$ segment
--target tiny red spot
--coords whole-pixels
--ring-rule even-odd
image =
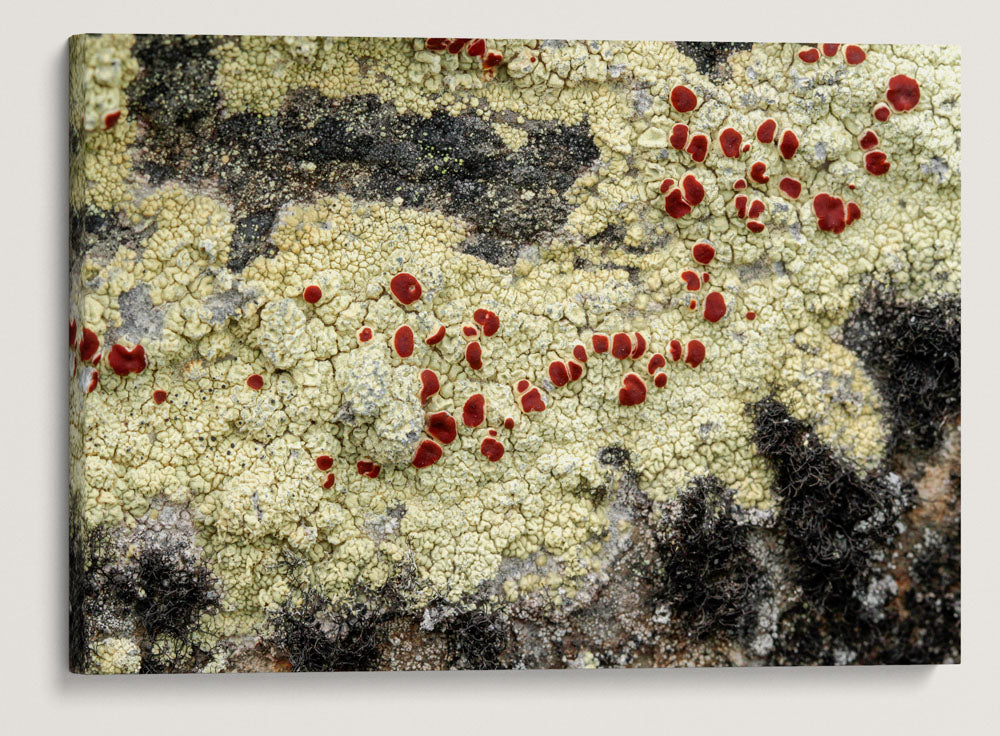
[[[831,232],[838,234],[842,232],[846,225],[846,215],[843,200],[825,193],[820,193],[813,198],[813,209],[818,221],[818,226],[820,230]]]
[[[556,361],[550,362],[548,369],[548,374],[550,379],[555,386],[560,387],[565,385],[570,381],[567,365],[562,361]]]
[[[573,349],[573,354],[576,359],[577,360],[584,363],[587,362],[588,357],[587,352],[585,346],[581,344],[576,344]]]
[[[358,332],[358,338],[359,342],[364,343],[369,341],[373,338],[374,334],[370,327],[362,327]]]
[[[912,78],[905,75],[896,75],[889,80],[888,89],[885,96],[896,112],[904,112],[912,109],[918,104],[920,97],[920,91],[918,83]]]
[[[447,412],[441,411],[432,414],[428,414],[426,418],[426,427],[428,434],[445,444],[449,444],[457,438],[457,425],[455,419]]]
[[[75,347],[76,342],[77,328],[77,324],[75,320],[71,320],[69,324],[69,346],[71,349]]]
[[[762,143],[769,144],[773,142],[777,128],[777,124],[775,120],[769,118],[762,122],[758,127],[756,133],[757,139]]]
[[[827,57],[831,57],[835,56],[839,48],[839,44],[833,43],[826,43],[822,44],[822,53]]]
[[[678,123],[673,126],[669,138],[669,142],[672,147],[678,150],[683,150],[687,142],[689,131],[688,126],[682,123]]]
[[[749,151],[751,147],[749,143],[744,143],[741,149],[743,153],[745,153]]]
[[[765,205],[760,199],[754,199],[749,208],[748,215],[751,218],[758,218],[766,209]]]
[[[467,42],[472,39],[462,38],[458,38],[456,39],[452,39],[447,48],[448,52],[452,54],[458,54],[462,49]]]
[[[600,354],[608,352],[610,345],[609,338],[603,334],[594,334],[592,337],[592,343],[594,352]]]
[[[800,196],[802,187],[801,183],[797,180],[791,177],[783,177],[779,182],[779,190],[784,194],[792,199],[796,199]]]
[[[480,56],[485,52],[486,48],[485,40],[480,38],[472,40],[467,49],[467,54],[474,57],[476,56]]]
[[[685,362],[694,369],[699,366],[705,357],[705,345],[698,340],[690,340],[687,345]]]
[[[403,305],[409,305],[419,299],[422,293],[422,288],[418,280],[411,274],[402,272],[395,275],[390,282],[390,289],[394,297]]]
[[[623,386],[619,391],[618,397],[620,405],[627,406],[634,406],[640,404],[645,400],[647,391],[645,383],[639,375],[631,371],[623,377]]]
[[[692,254],[695,261],[703,265],[707,265],[713,260],[715,253],[714,247],[707,243],[697,243],[692,250]]]
[[[667,195],[665,199],[665,211],[673,218],[677,219],[685,216],[691,212],[691,206],[684,201],[682,193],[680,189],[673,189]]]
[[[412,329],[407,325],[401,325],[395,332],[393,338],[393,346],[396,353],[402,358],[406,358],[412,355],[414,347],[414,335]]]
[[[501,459],[505,451],[502,443],[492,437],[488,437],[483,439],[480,446],[480,452],[491,462],[496,462]]]
[[[632,349],[632,341],[628,334],[624,333],[616,333],[613,337],[611,351],[612,355],[617,359],[622,360],[630,356]]]
[[[426,41],[426,48],[432,50],[444,50],[447,46],[448,39],[442,38],[428,38]]]
[[[885,153],[881,151],[870,151],[864,155],[865,168],[871,175],[879,176],[888,172],[890,168],[890,164]]]
[[[478,337],[479,331],[477,327],[473,325],[466,324],[461,327],[463,337],[470,339],[474,339]]]
[[[444,325],[440,325],[436,332],[429,336],[425,340],[426,345],[434,345],[438,343],[445,337],[446,332],[446,328]]]
[[[884,104],[877,104],[873,111],[873,117],[880,122],[884,122],[888,120],[891,114],[890,108]]]
[[[693,311],[697,308],[697,300],[693,298],[689,301],[689,309]]]
[[[666,366],[666,359],[661,353],[654,353],[648,361],[647,370],[650,375],[654,374],[657,369]]]
[[[853,222],[861,217],[861,211],[859,205],[853,202],[849,202],[847,206],[847,215],[846,224],[849,225]]]
[[[879,139],[876,133],[869,129],[863,135],[859,137],[859,145],[862,150],[869,150],[879,145]]]
[[[644,336],[639,332],[634,332],[634,346],[630,356],[633,359],[638,359],[646,352],[647,342]]]
[[[704,187],[697,179],[694,175],[689,173],[682,178],[681,183],[684,193],[684,198],[692,207],[697,205],[702,202],[705,196],[705,191]]]
[[[569,377],[571,381],[576,381],[583,375],[583,365],[575,360],[569,360],[567,363],[569,371]]]
[[[682,85],[677,85],[672,88],[670,95],[670,101],[673,107],[679,112],[686,113],[694,110],[697,105],[698,100],[694,92],[687,87]]]
[[[469,397],[466,401],[463,407],[463,423],[469,427],[474,427],[478,426],[484,421],[485,415],[485,399],[482,394],[477,393]]]
[[[665,193],[670,190],[673,186],[675,182],[672,178],[665,178],[661,183],[659,188],[661,193]]]
[[[504,427],[508,430],[512,430],[515,425],[514,419],[511,417],[507,417],[504,421]]]
[[[863,49],[856,45],[847,45],[844,50],[844,54],[846,62],[851,65],[856,65],[861,63],[866,60],[866,55]]]
[[[323,488],[328,490],[334,486],[335,482],[335,474],[331,473],[327,475],[327,476],[323,484]]]
[[[315,458],[315,462],[319,470],[323,471],[327,471],[332,467],[333,463],[333,458],[328,455],[321,455]]]
[[[86,392],[89,394],[95,390],[98,384],[99,378],[99,374],[97,370],[92,370],[90,381]]]
[[[303,298],[307,303],[314,304],[318,302],[322,297],[322,291],[320,287],[316,285],[308,285],[303,292]]]
[[[742,135],[738,131],[730,127],[724,129],[719,136],[719,143],[725,156],[731,158],[738,158],[742,142]]]
[[[735,197],[734,201],[736,212],[739,218],[744,219],[746,216],[746,212],[748,201],[748,196],[740,194]]]
[[[658,372],[654,377],[654,385],[658,388],[663,388],[667,383],[668,376],[663,372]]]
[[[371,461],[357,461],[357,469],[358,473],[373,479],[378,477],[380,473],[380,465]]]
[[[421,370],[420,376],[422,387],[419,395],[421,404],[426,403],[426,401],[440,389],[440,383],[435,371],[428,369]]]
[[[765,162],[757,161],[751,165],[749,176],[756,182],[762,184],[766,184],[769,180],[769,176],[766,175],[766,171],[767,167]]]
[[[466,346],[465,355],[466,361],[473,370],[480,370],[482,367],[482,350],[480,344],[477,342],[471,342]]]
[[[498,330],[500,326],[500,321],[498,316],[493,312],[489,310],[480,308],[476,310],[473,317],[475,322],[482,326],[484,336],[489,337],[494,335]]]
[[[153,399],[154,403],[158,405],[164,403],[167,399],[168,396],[166,391],[160,390],[155,390],[153,393]]]
[[[787,160],[791,159],[796,152],[799,146],[799,142],[795,133],[790,130],[785,130],[782,134],[779,146],[779,150],[783,158]]]
[[[750,321],[752,321],[756,318],[757,314],[753,311],[748,311],[746,314],[746,319]]]
[[[120,344],[115,344],[111,349],[108,357],[108,361],[114,372],[119,376],[123,376],[133,373],[140,373],[146,368],[147,364],[144,348],[140,345],[136,345],[133,349],[129,350]]]
[[[733,187],[734,190],[738,191],[746,188],[747,184],[746,179],[740,178],[734,182]]]
[[[537,387],[533,387],[519,398],[523,413],[529,413],[532,411],[540,412],[545,410],[546,406]]]
[[[756,234],[763,232],[765,228],[764,224],[760,222],[755,220],[751,220],[746,223],[747,229]]]
[[[686,150],[691,156],[693,160],[699,163],[704,162],[707,155],[709,144],[709,140],[707,136],[703,134],[697,134],[692,137]]]
[[[698,276],[695,272],[688,270],[681,272],[681,279],[686,282],[686,287],[688,291],[695,291],[700,290],[701,282]]]
[[[709,283],[710,279],[710,275],[707,271],[702,274],[702,279],[705,284]]]
[[[806,63],[814,63],[818,61],[820,57],[819,50],[813,47],[799,50],[798,55],[799,59]]]
[[[675,339],[670,341],[669,346],[669,351],[672,359],[675,363],[680,360],[682,356],[682,347],[681,342]]]
[[[413,467],[420,469],[428,467],[434,464],[442,457],[443,451],[440,445],[432,440],[425,439],[421,441],[416,450],[412,462]]]
[[[104,130],[108,130],[113,127],[119,120],[121,113],[120,109],[112,112],[105,114],[103,121]]]
[[[246,385],[250,388],[254,390],[261,390],[264,384],[264,381],[261,375],[257,374],[251,374],[246,380]]]
[[[80,358],[82,362],[88,362],[95,355],[99,348],[100,342],[96,334],[88,328],[84,328],[82,334],[82,338],[80,342],[79,349]]]
[[[515,389],[517,393],[522,394],[528,390],[530,386],[530,382],[524,379],[522,379],[517,382]]]
[[[499,65],[503,61],[503,56],[499,52],[489,51],[486,55],[482,62],[482,67],[485,69],[492,69]]]
[[[710,292],[705,300],[704,315],[705,319],[713,323],[717,322],[726,314],[727,308],[723,295],[718,292]]]

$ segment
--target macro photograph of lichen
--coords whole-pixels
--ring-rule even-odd
[[[957,46],[867,43],[622,41],[548,39],[87,34],[69,39],[69,346],[69,668],[74,673],[101,674],[947,664],[961,662],[961,57]]]

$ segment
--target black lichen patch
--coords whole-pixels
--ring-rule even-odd
[[[103,256],[109,258],[122,246],[133,248],[148,234],[145,226],[137,227],[125,221],[116,213],[110,212],[92,206],[88,206],[81,210],[71,210],[69,217],[70,272],[72,272],[81,258],[92,251],[98,252]]]
[[[871,289],[843,329],[843,343],[859,356],[875,380],[890,411],[893,426],[890,453],[912,450],[929,451],[940,442],[943,427],[960,413],[961,353],[961,309],[959,296],[928,299],[917,302],[899,301],[887,288]]]
[[[90,532],[85,543],[76,534],[71,543],[71,665],[81,671],[87,664],[86,646],[77,641],[80,636],[93,641],[100,634],[120,633],[135,636],[141,653],[141,672],[189,671],[207,660],[207,654],[192,642],[192,635],[198,630],[201,617],[215,609],[218,597],[215,578],[205,566],[198,562],[191,548],[179,542],[164,543],[140,541],[131,551],[128,543],[114,538],[107,528],[100,527]]]
[[[299,672],[320,671],[365,671],[377,669],[379,657],[379,626],[381,619],[370,607],[362,603],[346,608],[338,608],[316,591],[306,591],[297,603],[286,602],[280,610],[270,621],[274,634],[270,639],[271,646],[289,661],[291,670]]]
[[[657,529],[658,585],[654,600],[668,604],[672,614],[680,618],[694,637],[703,638],[719,634],[744,639],[756,628],[759,602],[769,589],[764,573],[751,551],[751,526],[738,520],[732,491],[725,488],[715,477],[702,477],[695,480],[680,498],[665,529]]]
[[[598,454],[598,461],[603,464],[618,468],[631,468],[632,461],[630,451],[619,445],[611,445],[601,449]]]
[[[887,606],[897,586],[886,568],[891,548],[901,530],[900,519],[913,502],[913,489],[891,474],[858,470],[822,443],[808,425],[791,417],[786,408],[771,398],[750,406],[758,450],[769,462],[775,474],[774,492],[777,502],[775,529],[788,558],[793,579],[801,588],[801,596],[783,611],[778,624],[778,645],[773,655],[776,662],[785,664],[867,662],[883,661],[885,647],[892,644],[893,613]]]
[[[258,255],[272,253],[266,241],[280,208],[288,202],[313,200],[317,195],[344,193],[360,199],[401,202],[404,206],[438,210],[463,219],[470,224],[467,252],[495,263],[510,264],[520,245],[561,226],[570,211],[563,192],[600,156],[586,123],[572,126],[530,121],[521,125],[528,143],[513,151],[499,138],[488,121],[472,113],[451,115],[439,110],[429,117],[398,113],[395,107],[370,94],[331,100],[308,88],[292,92],[278,115],[264,117],[250,112],[224,116],[211,80],[216,66],[211,52],[218,38],[140,37],[136,52],[142,69],[128,90],[132,109],[142,125],[136,148],[137,167],[156,185],[170,178],[218,191],[232,204],[236,233],[230,267],[237,271]]]
[[[753,47],[751,42],[677,42],[678,49],[695,62],[698,72],[709,75],[716,79],[730,76],[726,69],[728,58],[733,52],[747,50]]]
[[[502,657],[510,642],[510,633],[508,625],[500,616],[490,614],[480,609],[472,609],[451,619],[444,628],[453,656],[451,667],[456,669],[489,670],[504,668]]]

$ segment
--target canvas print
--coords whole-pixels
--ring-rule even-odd
[[[947,46],[460,38],[241,37],[91,34],[71,38],[69,142],[70,661],[76,673],[136,673],[950,663],[960,660],[960,51]]]

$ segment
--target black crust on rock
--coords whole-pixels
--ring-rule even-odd
[[[140,540],[136,551],[129,553],[125,542],[115,540],[108,528],[102,526],[92,530],[84,542],[80,533],[71,531],[71,573],[70,640],[71,669],[82,672],[90,662],[85,641],[99,638],[98,631],[109,634],[109,621],[127,622],[128,629],[122,633],[135,636],[141,653],[141,673],[189,671],[207,661],[207,653],[200,650],[191,640],[198,627],[201,616],[214,610],[218,602],[217,582],[209,569],[196,560],[191,549],[181,543],[159,543]],[[155,645],[162,642],[164,636],[177,644],[168,650],[157,651]]]
[[[331,100],[308,88],[291,93],[284,108],[273,117],[244,112],[222,118],[220,101],[212,81],[217,63],[211,53],[219,38],[138,37],[135,54],[142,67],[128,90],[131,111],[141,123],[143,132],[136,144],[137,166],[155,185],[169,179],[219,189],[233,207],[236,234],[229,267],[237,272],[258,255],[274,254],[265,242],[280,208],[288,203],[341,192],[357,198],[389,202],[400,199],[405,206],[438,210],[467,221],[471,225],[467,252],[497,264],[511,265],[519,247],[562,225],[571,209],[562,194],[600,156],[586,123],[572,126],[530,121],[519,125],[529,139],[518,151],[508,148],[486,120],[468,112],[453,116],[438,110],[429,117],[398,113],[394,106],[370,94]]]
[[[451,667],[457,669],[486,670],[503,669],[502,656],[510,641],[510,633],[507,625],[499,616],[492,615],[481,609],[471,609],[450,620],[445,629],[453,655]]]
[[[270,622],[275,632],[269,643],[280,653],[288,658],[292,670],[297,672],[366,671],[377,669],[379,655],[378,616],[364,603],[352,608],[337,609],[317,592],[307,591],[297,604],[286,602]]]
[[[676,44],[679,50],[694,61],[698,72],[709,75],[715,78],[722,78],[730,76],[725,69],[728,58],[732,52],[752,49],[752,42],[677,42]]]
[[[775,474],[774,492],[777,500],[776,532],[801,593],[784,605],[777,623],[776,644],[770,660],[773,664],[893,663],[958,661],[959,656],[958,523],[957,506],[940,522],[921,522],[929,532],[924,539],[903,539],[917,501],[913,488],[885,470],[865,473],[854,467],[823,444],[808,425],[791,417],[785,407],[770,398],[750,407],[758,450],[770,463]],[[903,595],[897,595],[898,580],[910,586]]]
[[[859,307],[843,328],[843,344],[857,354],[875,381],[889,409],[892,427],[890,454],[909,450],[930,451],[941,441],[943,427],[960,413],[961,355],[961,303],[957,296],[910,302],[899,301],[887,288],[873,288],[865,295]]]
[[[695,480],[680,498],[670,523],[658,529],[657,549],[661,580],[655,599],[668,603],[672,612],[682,619],[687,628],[697,639],[725,633],[744,640],[755,629],[759,601],[769,588],[763,571],[750,551],[750,525],[737,521],[733,490],[726,489],[715,477],[702,477]]]

